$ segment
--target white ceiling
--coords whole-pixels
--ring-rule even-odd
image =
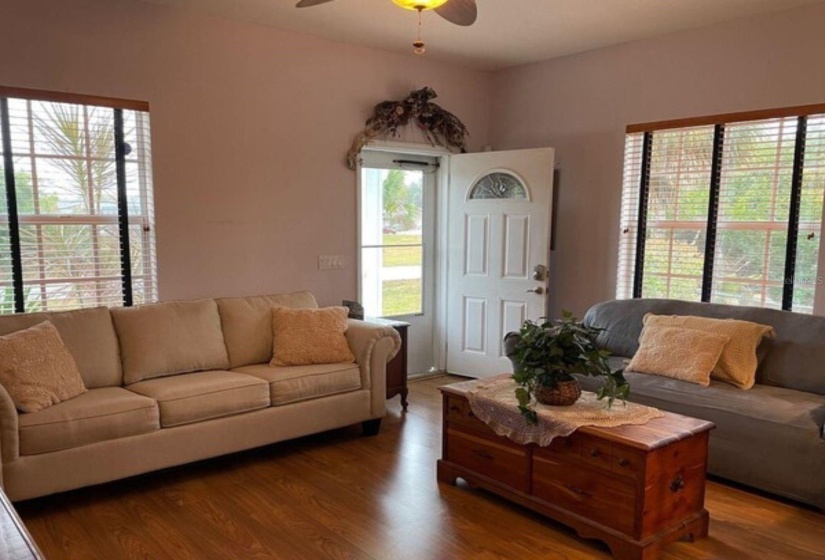
[[[464,28],[450,24],[431,11],[424,14],[424,38],[428,48],[425,57],[453,62],[480,69],[491,70],[553,58],[625,42],[768,12],[777,11],[820,2],[825,0],[477,0],[480,15],[474,27]],[[411,43],[415,38],[417,21],[415,12],[400,9],[389,0],[339,0],[311,8],[295,9],[296,0],[144,0],[157,4],[173,5],[239,20],[308,34],[336,41],[413,55]]]

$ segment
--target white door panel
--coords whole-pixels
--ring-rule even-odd
[[[546,277],[534,279],[535,266],[548,266],[549,224],[553,170],[553,149],[543,149],[458,155],[450,158],[447,290],[447,371],[475,377],[484,377],[510,371],[511,367],[503,352],[503,337],[507,332],[518,329],[525,319],[538,320],[545,313]],[[508,191],[510,179],[492,181],[479,193],[487,198],[474,198],[470,190],[481,179],[493,173],[504,173],[524,186],[523,196],[516,198],[488,198]]]
[[[465,263],[465,274],[468,276],[487,277],[489,272],[489,233],[490,215],[474,215],[466,214],[466,224],[464,237],[465,253],[464,259]]]
[[[486,346],[487,302],[485,299],[476,297],[464,297],[464,316],[463,320],[464,340],[462,350],[465,352],[483,355],[486,353]]]
[[[519,215],[504,215],[504,241],[503,245],[504,255],[503,277],[509,279],[528,280],[529,264],[528,260],[530,240],[530,216],[525,214]]]

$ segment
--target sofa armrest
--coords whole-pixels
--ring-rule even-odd
[[[386,365],[399,352],[401,345],[401,339],[396,330],[390,327],[357,320],[349,319],[346,337],[350,347],[360,368],[362,387],[371,391],[371,410],[374,418],[379,418],[384,416],[386,408]]]
[[[2,467],[3,463],[10,462],[18,458],[19,454],[18,415],[16,408],[10,396],[4,387],[0,384],[0,487],[2,487],[3,471]]]

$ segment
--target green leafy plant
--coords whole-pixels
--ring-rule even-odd
[[[607,359],[611,353],[597,347],[596,336],[603,330],[582,324],[570,311],[564,311],[560,320],[537,323],[529,320],[524,323],[516,337],[507,341],[508,355],[514,363],[514,373],[512,377],[518,385],[515,392],[521,412],[530,423],[537,423],[537,416],[532,404],[534,390],[537,386],[556,388],[559,382],[576,380],[573,374],[604,377],[604,383],[598,393],[598,400],[606,399],[606,406],[610,409],[617,398],[624,401],[628,398],[630,388],[625,378],[623,368],[612,372]]]

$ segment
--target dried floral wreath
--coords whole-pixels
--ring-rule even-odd
[[[384,101],[375,106],[372,114],[366,123],[366,128],[357,135],[347,155],[347,164],[350,169],[356,169],[357,155],[370,140],[377,138],[397,137],[399,129],[413,121],[421,130],[432,146],[437,145],[466,152],[466,143],[469,133],[466,127],[456,116],[430,101],[438,96],[432,88],[426,87],[412,92],[404,99],[397,101]]]

